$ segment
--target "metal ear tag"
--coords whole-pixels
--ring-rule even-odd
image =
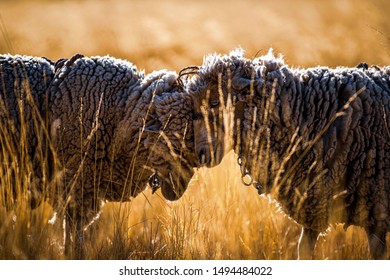
[[[160,185],[160,177],[156,174],[158,173],[154,173],[150,178],[149,180],[149,184],[152,189],[152,194],[153,194],[159,189]]]

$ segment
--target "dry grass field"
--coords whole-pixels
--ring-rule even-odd
[[[106,54],[131,61],[147,72],[163,68],[178,71],[185,66],[202,63],[203,55],[213,52],[225,53],[239,46],[245,49],[248,57],[266,53],[270,47],[283,54],[287,63],[300,68],[321,65],[335,66],[339,65],[354,66],[363,60],[369,64],[390,65],[390,2],[385,0],[331,0],[327,1],[283,0],[221,0],[213,1],[165,0],[161,1],[145,0],[36,1],[0,0],[0,53],[24,54],[47,57],[53,60],[79,53],[89,56]],[[230,153],[218,167],[198,169],[187,191],[178,202],[166,202],[158,192],[152,195],[150,188],[129,203],[109,203],[104,206],[102,216],[91,233],[92,241],[86,243],[88,259],[295,259],[300,226],[286,216],[270,198],[257,195],[256,189],[242,185],[235,154]],[[0,204],[0,259],[64,259],[63,251],[61,223],[48,223],[53,213],[50,207],[45,204],[31,212],[22,201],[15,210],[8,211]],[[319,238],[315,252],[315,259],[368,259],[367,242],[364,230],[350,226],[346,232],[341,225],[335,225]]]

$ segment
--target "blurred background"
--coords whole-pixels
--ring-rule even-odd
[[[250,58],[264,54],[272,47],[276,53],[282,53],[289,65],[297,67],[313,67],[319,65],[338,66],[354,66],[363,61],[369,64],[390,65],[390,0],[310,0],[239,0],[196,1],[184,0],[87,0],[83,1],[49,0],[28,1],[16,0],[0,0],[0,53],[22,54],[47,57],[54,60],[80,53],[88,56],[109,55],[128,60],[147,72],[164,68],[178,71],[188,65],[200,65],[205,54],[217,52],[226,53],[235,48],[242,47]],[[257,195],[256,189],[242,186],[235,155],[231,153],[214,169],[198,169],[187,191],[179,201],[172,203],[165,201],[158,192],[152,196],[149,188],[130,203],[121,204],[107,203],[92,241],[89,246],[87,258],[96,259],[295,259],[300,227],[281,212],[277,203],[266,197]],[[50,207],[43,205],[23,219],[21,214],[13,225],[0,227],[0,259],[64,259],[61,247],[62,234],[60,222],[53,226],[46,223],[52,214]],[[350,227],[345,231],[341,225],[335,225],[319,239],[315,253],[316,259],[369,259],[366,236],[361,228]]]
[[[201,64],[203,55],[213,52],[225,52],[238,47],[244,48],[248,57],[264,54],[270,47],[283,54],[288,63],[295,66],[338,65],[354,66],[363,61],[372,64],[384,65],[390,62],[389,48],[390,24],[388,17],[390,10],[390,2],[385,0],[294,0],[239,0],[196,1],[184,0],[119,0],[43,1],[0,0],[0,12],[2,19],[0,46],[0,53],[15,53],[45,56],[53,60],[79,53],[86,55],[109,55],[130,60],[149,72],[155,69],[164,68],[178,70],[190,64]]]

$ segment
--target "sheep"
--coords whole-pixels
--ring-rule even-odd
[[[285,213],[303,227],[298,246],[298,259],[312,258],[318,236],[332,224],[344,223],[345,230],[350,225],[363,227],[367,235],[371,257],[375,259],[386,258],[386,234],[390,229],[390,78],[390,67],[360,67],[352,68],[340,67],[333,69],[326,67],[318,67],[307,69],[291,68],[285,64],[282,57],[275,57],[272,52],[252,60],[245,58],[243,50],[237,49],[226,55],[213,54],[205,56],[203,65],[192,70],[186,85],[187,90],[194,98],[194,129],[195,151],[202,165],[213,166],[218,164],[227,151],[233,149],[237,155],[245,185],[254,184],[260,194],[271,195],[281,206]]]
[[[161,193],[168,200],[177,200],[183,195],[194,172],[193,167],[196,159],[191,141],[193,137],[191,116],[192,100],[190,96],[185,94],[176,73],[163,70],[146,75],[129,62],[109,57],[86,57],[76,54],[73,58],[59,60],[54,66],[54,74],[44,97],[46,104],[40,112],[42,116],[47,116],[47,137],[52,148],[48,158],[50,186],[44,197],[58,214],[65,218],[65,253],[73,258],[83,258],[85,253],[83,247],[84,231],[99,215],[102,204],[107,201],[125,202],[135,197],[149,185],[154,193],[161,186]],[[41,99],[35,98],[35,103],[39,106]]]
[[[55,67],[54,63],[46,58],[42,58],[27,56],[22,56],[0,55],[0,124],[1,128],[0,137],[0,143],[1,153],[0,158],[2,163],[1,172],[1,193],[7,208],[11,207],[13,201],[17,200],[18,193],[14,189],[6,190],[5,185],[13,185],[16,183],[9,179],[9,172],[15,173],[21,170],[33,171],[36,177],[24,183],[28,186],[24,191],[28,198],[28,202],[32,209],[38,207],[40,203],[43,190],[42,185],[39,181],[47,178],[48,167],[44,158],[48,158],[47,148],[47,141],[42,133],[45,129],[42,122],[43,115],[36,112],[45,112],[47,104],[47,93],[54,76],[54,71]],[[14,162],[15,157],[21,159],[24,153],[28,155],[29,160]]]

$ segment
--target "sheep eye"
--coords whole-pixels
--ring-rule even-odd
[[[220,103],[218,99],[214,99],[216,100],[211,100],[210,103],[211,108],[217,107],[219,104]]]

